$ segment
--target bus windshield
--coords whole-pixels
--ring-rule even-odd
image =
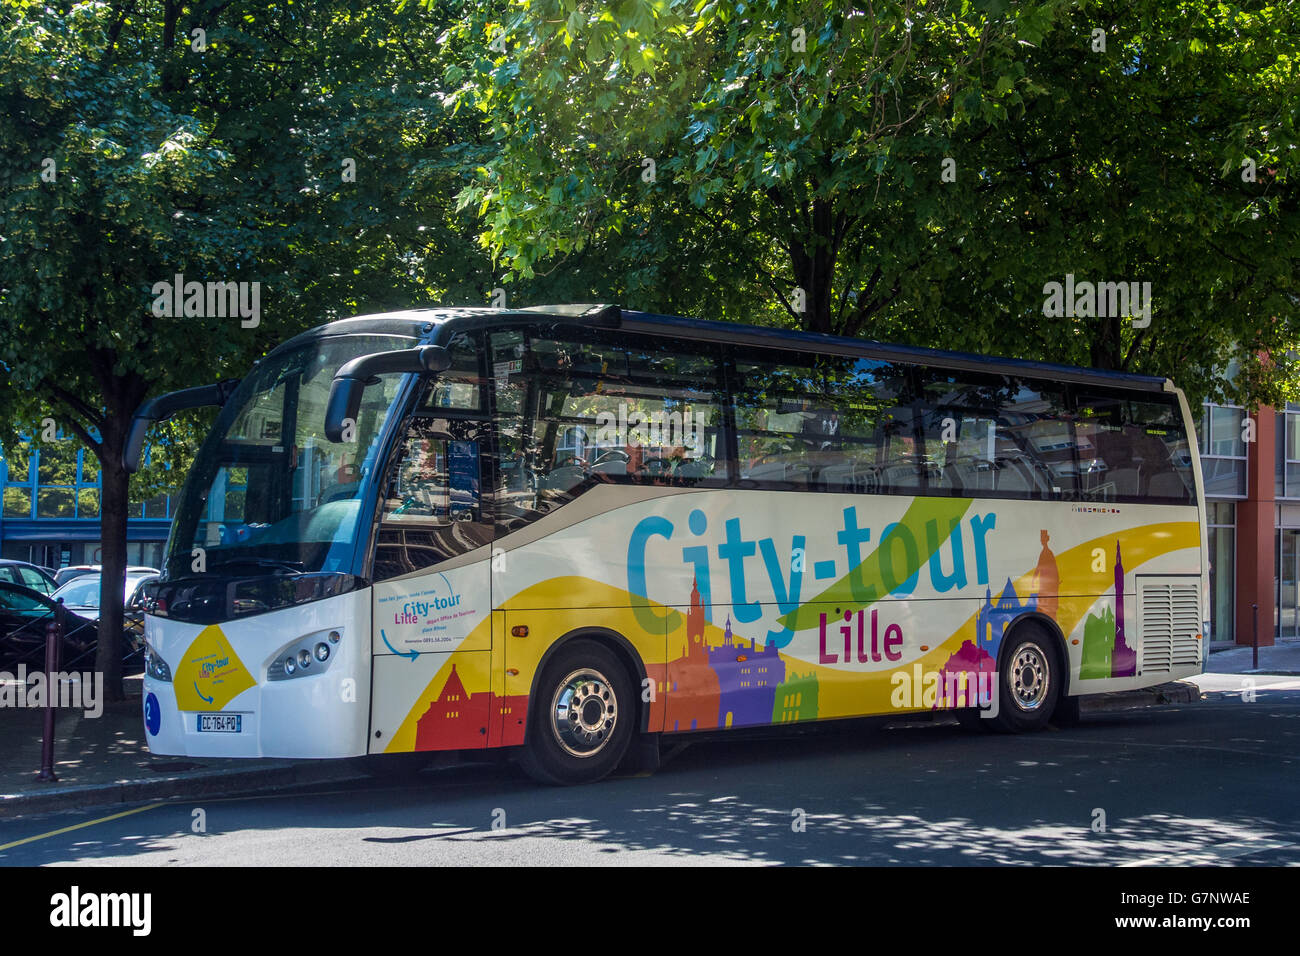
[[[324,435],[324,414],[333,374],[344,362],[364,354],[408,347],[414,342],[400,336],[358,335],[321,339],[263,361],[241,384],[224,408],[196,458],[183,489],[168,544],[164,573],[171,579],[208,575],[226,576],[262,572],[334,572],[350,570],[361,506],[374,476],[380,433],[399,390],[401,374],[386,375],[365,391],[352,442],[330,443]]]

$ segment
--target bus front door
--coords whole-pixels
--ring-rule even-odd
[[[492,523],[481,499],[482,454],[486,447],[486,423],[466,418],[444,418],[434,415],[413,417],[388,478],[373,565],[372,705],[369,747],[371,753],[474,749],[488,747],[494,695],[491,683],[492,626],[490,582]]]

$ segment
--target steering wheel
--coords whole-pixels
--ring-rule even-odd
[[[642,464],[643,469],[649,474],[656,475],[663,475],[671,472],[671,465],[667,460],[661,457],[652,457],[644,460]]]

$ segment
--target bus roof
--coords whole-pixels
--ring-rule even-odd
[[[555,318],[569,323],[684,339],[853,356],[988,373],[1046,378],[1058,381],[1149,391],[1171,391],[1174,385],[1161,377],[935,349],[814,333],[653,313],[597,304],[563,304],[526,307],[515,309],[425,307],[342,319],[312,329],[279,346],[274,352],[300,343],[302,339],[343,334],[400,334],[428,340],[441,325],[455,318],[457,327],[482,328]]]

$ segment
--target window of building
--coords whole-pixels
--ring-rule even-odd
[[[75,500],[73,488],[48,487],[42,486],[38,489],[37,502],[37,518],[75,518]]]
[[[4,489],[3,498],[3,515],[7,518],[31,518],[33,501],[30,487],[21,487],[9,486]]]
[[[87,488],[78,490],[78,517],[85,518],[91,518],[98,517],[100,512],[100,491],[95,488]]]
[[[1286,409],[1276,413],[1275,493],[1278,498],[1300,498],[1300,404],[1289,403]]]
[[[1245,411],[1242,407],[1207,404],[1204,408],[1199,435],[1204,492],[1207,497],[1245,497],[1247,477],[1246,448],[1243,439],[1243,423]]]
[[[1210,617],[1206,633],[1211,640],[1225,641],[1234,639],[1235,605],[1235,502],[1209,501],[1206,502],[1210,589]]]
[[[11,448],[6,448],[4,452],[5,463],[7,468],[7,481],[11,484],[26,484],[30,482],[29,464],[31,455],[30,443],[23,441]]]

